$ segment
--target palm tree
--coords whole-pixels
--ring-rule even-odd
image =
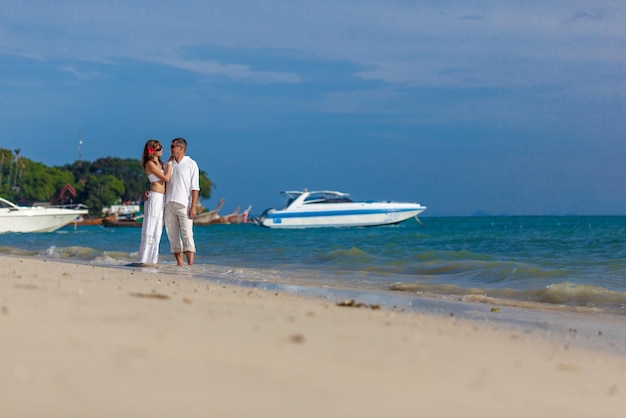
[[[15,166],[14,181],[13,188],[15,189],[17,182],[19,167],[18,169],[18,164],[20,161],[20,155],[21,149],[19,148],[17,148],[14,150],[15,154]],[[9,183],[10,181],[10,176],[9,178]]]

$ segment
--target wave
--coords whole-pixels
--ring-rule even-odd
[[[448,284],[430,284],[421,282],[417,283],[397,283],[388,287],[389,290],[451,298],[461,300],[482,302],[487,301],[506,305],[523,306],[527,304],[541,304],[572,308],[579,307],[599,309],[622,314],[626,313],[626,292],[616,291],[599,286],[584,284],[577,284],[569,282],[561,282],[550,284],[541,288],[531,289],[517,289],[507,288],[501,289],[469,288]]]
[[[127,263],[135,258],[137,253],[131,253],[119,251],[106,251],[90,247],[76,246],[60,247],[53,245],[43,249],[23,249],[15,247],[5,246],[0,247],[0,253],[11,255],[33,257],[41,257],[68,261],[87,262],[91,262],[95,264],[112,265],[119,265]]]
[[[346,250],[334,250],[314,257],[313,261],[328,264],[340,264],[353,263],[358,264],[372,262],[376,257],[356,247],[351,248]]]
[[[312,268],[324,268],[333,271],[348,269],[366,275],[377,274],[387,278],[395,276],[396,282],[411,283],[418,281],[448,283],[465,287],[471,287],[475,285],[525,287],[529,285],[565,280],[576,275],[573,271],[551,265],[532,264],[520,261],[499,260],[494,257],[469,251],[437,251],[433,250],[407,256],[400,256],[395,252],[386,249],[378,253],[369,252],[357,247],[353,247],[349,249],[333,250],[318,254],[308,260]]]
[[[89,247],[72,246],[66,247],[62,247],[50,246],[44,251],[39,255],[54,258],[59,258],[63,259],[70,258],[75,258],[83,260],[93,260],[103,252]]]
[[[532,296],[536,299],[541,302],[556,304],[570,304],[584,306],[615,305],[626,306],[626,292],[614,291],[603,287],[587,284],[583,285],[566,282],[562,282],[549,285],[545,288],[532,292]]]
[[[12,255],[23,256],[33,256],[38,255],[39,251],[35,250],[28,250],[7,246],[0,246],[0,253]]]

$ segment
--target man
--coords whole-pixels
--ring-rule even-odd
[[[193,220],[196,215],[196,209],[199,193],[199,169],[197,163],[186,154],[187,144],[185,138],[175,138],[171,144],[171,155],[170,160],[173,164],[171,176],[166,188],[165,202],[164,221],[171,251],[174,255],[178,266],[183,266],[183,252],[186,257],[189,266],[193,265],[196,250],[193,235]]]

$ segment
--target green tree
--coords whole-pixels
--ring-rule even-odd
[[[142,200],[143,193],[148,188],[149,184],[139,160],[133,159],[124,159],[112,157],[105,157],[97,160],[92,163],[85,161],[77,161],[72,164],[63,167],[72,172],[79,182],[85,185],[88,178],[93,175],[99,176],[110,175],[122,180],[124,184],[124,189],[122,193],[118,198],[122,201],[138,201]]]
[[[61,188],[67,184],[75,184],[74,177],[71,172],[46,166],[42,164],[26,160],[24,173],[20,182],[20,200],[25,200],[28,202],[45,202],[51,199]]]
[[[19,150],[15,150],[15,154],[8,150],[0,149],[0,193],[4,197],[21,204],[30,204],[33,202],[45,202],[49,200],[66,184],[73,184],[75,181],[72,173],[62,169],[49,167],[43,164],[32,161],[20,155]]]
[[[139,160],[135,159],[124,159],[111,157],[97,159],[92,165],[91,172],[101,175],[112,175],[123,180],[125,187],[123,194],[120,197],[123,202],[134,202],[143,200],[144,191],[149,187],[149,183]]]
[[[85,185],[83,191],[79,196],[83,199],[82,202],[88,206],[90,213],[95,214],[101,214],[103,207],[111,205],[117,202],[120,196],[124,194],[124,181],[112,175],[103,175],[89,174],[85,179]]]
[[[209,178],[206,172],[200,169],[199,174],[200,191],[199,195],[201,198],[208,199],[211,197],[212,191],[214,186],[212,181]]]
[[[142,201],[144,193],[149,187],[149,182],[140,161],[136,159],[124,159],[112,157],[101,158],[92,163],[83,161],[78,161],[70,165],[63,167],[72,172],[80,184],[88,174],[105,175],[112,175],[123,180],[125,188],[124,192],[120,197],[121,201],[126,202],[133,202]],[[200,197],[206,199],[210,198],[214,186],[206,172],[200,170],[199,175],[200,189]]]

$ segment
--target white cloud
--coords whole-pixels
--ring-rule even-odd
[[[555,82],[584,84],[591,68],[605,65],[626,64],[623,46],[626,39],[626,12],[622,1],[598,0],[590,9],[587,1],[575,0],[553,4],[544,2],[494,1],[407,2],[403,1],[260,1],[232,0],[228,2],[182,1],[65,1],[61,3],[26,0],[3,7],[0,51],[24,55],[102,61],[112,58],[127,58],[169,65],[208,75],[220,74],[240,81],[292,83],[301,81],[297,74],[269,70],[257,71],[244,63],[219,62],[215,59],[184,61],[176,52],[192,45],[254,49],[287,49],[327,59],[349,60],[370,68],[358,74],[366,79],[426,86],[513,86],[550,84]],[[564,79],[555,74],[572,65],[580,65],[580,75],[571,74]],[[548,63],[542,71],[536,71],[544,59]]]
[[[296,74],[265,71],[255,71],[244,65],[223,64],[216,61],[203,61],[193,60],[189,61],[177,59],[163,60],[162,63],[173,67],[191,71],[205,75],[218,76],[224,76],[235,80],[256,82],[264,84],[269,83],[287,83],[291,84],[301,82],[302,78]]]
[[[100,73],[86,72],[78,70],[75,68],[70,66],[66,66],[64,67],[60,67],[59,70],[68,73],[81,80],[89,80],[101,75]]]

